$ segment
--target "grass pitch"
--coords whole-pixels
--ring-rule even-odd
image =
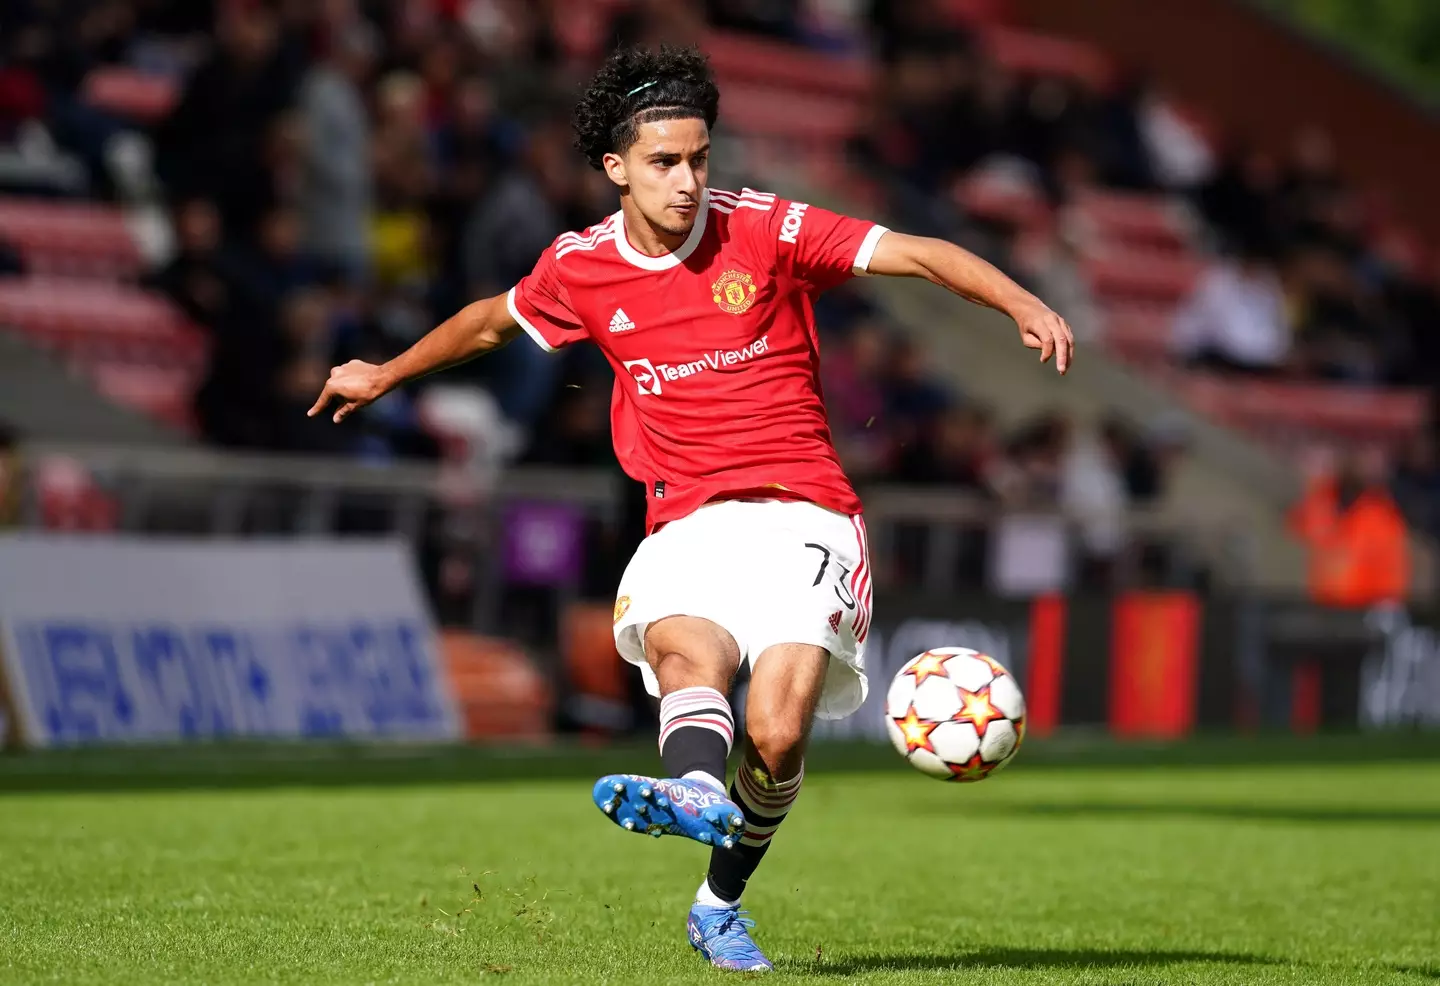
[[[589,777],[616,764],[650,768],[649,752],[508,754],[447,750],[370,754],[330,749],[213,748],[183,751],[105,752],[0,758],[0,983],[590,984],[714,983],[737,979],[706,968],[684,941],[684,917],[707,855],[691,842],[633,836],[612,826],[588,802]],[[1355,739],[1262,749],[1235,743],[1164,750],[1031,744],[1010,769],[976,786],[942,785],[905,769],[889,751],[817,750],[800,800],[747,895],[759,941],[780,966],[773,983],[1105,984],[1419,984],[1440,982],[1440,751],[1401,740],[1361,761]]]

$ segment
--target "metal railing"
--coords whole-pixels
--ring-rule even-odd
[[[507,577],[501,547],[511,506],[561,504],[613,535],[619,530],[628,492],[618,471],[522,466],[483,476],[444,467],[408,463],[374,466],[349,460],[183,448],[136,448],[74,444],[36,444],[25,449],[30,481],[24,484],[21,525],[37,529],[46,526],[42,477],[47,463],[65,462],[81,468],[115,507],[114,527],[121,532],[207,536],[327,536],[361,532],[397,534],[413,544],[438,542],[446,553],[468,557],[475,572],[470,620],[479,628],[493,627],[495,600]],[[1016,517],[992,501],[958,489],[876,485],[862,489],[876,583],[949,593],[977,577],[984,584],[986,563],[965,565],[987,551],[1000,524]],[[1193,587],[1208,576],[1234,585],[1246,582],[1248,543],[1242,528],[1179,524],[1154,512],[1130,511],[1124,525],[1130,547],[1161,545],[1165,559],[1157,576],[1166,584]],[[1036,511],[1022,516],[1058,525],[1070,544],[1076,543],[1072,523],[1054,511]],[[576,585],[558,585],[563,594],[578,592]]]

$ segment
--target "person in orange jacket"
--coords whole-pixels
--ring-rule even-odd
[[[1312,598],[1319,604],[1340,608],[1359,608],[1403,602],[1409,590],[1410,568],[1407,525],[1385,482],[1384,453],[1369,449],[1345,460],[1339,470],[1333,468],[1331,455],[1321,454],[1312,462],[1306,492],[1289,514],[1290,529],[1310,548],[1309,581]]]

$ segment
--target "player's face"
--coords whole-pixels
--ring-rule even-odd
[[[710,142],[708,128],[702,119],[659,120],[639,127],[638,138],[623,156],[609,155],[605,160],[607,173],[616,184],[628,189],[634,205],[652,226],[670,235],[683,236],[689,233],[697,217],[702,192],[707,183]]]

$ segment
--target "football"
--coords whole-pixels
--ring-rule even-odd
[[[1008,763],[1021,745],[1025,729],[1025,703],[1018,683],[1008,670],[992,657],[972,649],[955,647],[930,649],[909,661],[895,676],[887,693],[885,714],[888,733],[897,751],[916,769],[932,777],[956,782],[973,782],[985,778]]]

